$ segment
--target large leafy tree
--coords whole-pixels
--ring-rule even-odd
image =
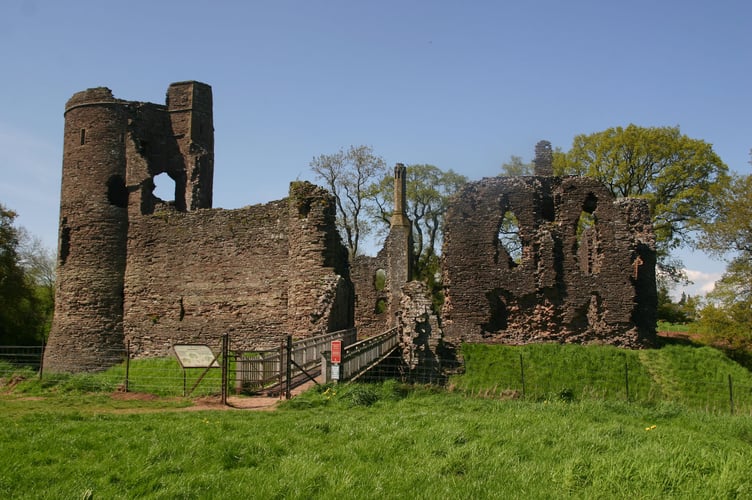
[[[702,310],[700,324],[706,334],[713,340],[721,340],[725,345],[745,349],[752,349],[752,176],[734,176],[719,198],[719,215],[713,223],[705,225],[700,244],[701,248],[717,256],[729,258],[723,277],[716,283],[715,289],[708,296],[710,303]]]
[[[554,173],[591,176],[603,182],[616,197],[637,197],[646,199],[650,207],[657,241],[659,264],[664,270],[678,277],[681,262],[671,258],[670,252],[684,245],[695,245],[697,233],[715,220],[718,214],[718,200],[728,182],[727,167],[713,150],[711,144],[683,135],[678,127],[642,127],[630,125],[625,128],[617,127],[591,134],[575,136],[571,150],[565,153],[554,153]]]
[[[323,180],[335,198],[337,207],[337,223],[351,257],[359,255],[361,239],[372,231],[372,227],[364,214],[369,202],[368,193],[373,192],[375,186],[387,173],[386,164],[382,158],[374,153],[370,146],[352,146],[346,150],[342,149],[336,153],[315,157],[310,163],[310,167],[319,179]]]
[[[413,254],[413,269],[418,279],[431,279],[438,269],[438,257],[443,235],[444,216],[448,207],[449,198],[467,182],[467,178],[451,170],[444,171],[434,165],[416,164],[407,167],[406,188],[406,213],[411,222],[414,243]],[[383,222],[380,230],[387,231],[393,210],[394,179],[392,175],[386,175],[372,193],[372,198],[375,202],[375,209],[370,212],[374,219]]]
[[[37,283],[34,275],[29,272],[33,267],[22,247],[22,243],[26,236],[23,230],[13,225],[17,214],[0,204],[0,345],[25,345],[38,344],[43,342],[51,311],[51,302],[45,305],[38,294]]]

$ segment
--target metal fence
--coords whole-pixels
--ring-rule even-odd
[[[514,353],[494,360],[494,378],[468,381],[468,377],[448,377],[445,381],[448,387],[478,397],[537,400],[577,400],[589,398],[647,403],[672,402],[713,413],[752,414],[752,379],[742,372],[709,374],[701,380],[690,380],[678,373],[656,380],[636,361],[627,361],[627,356],[615,356],[613,362],[589,365],[574,360],[569,365],[559,363],[554,372],[539,360],[533,362],[521,354]],[[200,369],[183,369],[174,357],[142,359],[131,359],[126,349],[103,353],[107,358],[123,360],[106,370],[68,375],[49,373],[43,367],[43,346],[0,346],[0,388],[42,378],[42,386],[57,386],[58,391],[98,391],[150,393],[160,396],[220,396],[233,389],[238,390],[238,380],[257,388],[277,385],[278,393],[284,393],[287,364],[286,348],[252,353],[223,352],[215,347],[214,351],[218,358],[218,368]],[[368,380],[397,379],[408,383],[434,379],[437,367],[450,367],[457,360],[435,359],[433,365],[419,364],[415,367],[406,366],[401,350],[397,348],[393,355],[368,372]],[[306,341],[292,343],[290,361],[293,368],[290,373],[304,374],[294,365],[298,364],[305,370],[316,371],[323,352],[329,350],[331,340],[341,336],[342,332],[336,332],[329,337],[319,339],[317,347]],[[347,373],[350,354],[378,341],[375,337],[351,346],[343,351],[342,374]],[[380,354],[386,353],[391,347],[385,344]],[[359,368],[369,365],[366,359]]]

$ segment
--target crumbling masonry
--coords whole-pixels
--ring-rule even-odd
[[[275,345],[285,335],[308,336],[353,326],[353,292],[348,273],[346,252],[336,231],[334,200],[327,191],[305,182],[292,182],[288,199],[235,210],[212,209],[213,145],[212,97],[210,86],[196,82],[181,82],[169,86],[166,106],[115,99],[108,88],[94,88],[75,94],[66,104],[55,315],[44,359],[46,371],[77,371],[99,369],[121,361],[126,342],[136,356],[165,356],[173,343],[205,343],[217,349],[222,333],[230,333],[234,350]],[[168,204],[154,196],[154,177],[164,172],[175,181],[175,201]]]
[[[449,342],[524,343],[548,341],[585,343],[594,342],[642,348],[654,342],[656,316],[655,245],[648,206],[644,200],[615,198],[602,184],[589,177],[553,177],[550,144],[543,140],[536,148],[535,175],[524,177],[495,177],[468,184],[452,203],[446,217],[443,252],[443,268],[446,299],[443,312],[444,340]]]
[[[218,348],[223,333],[230,333],[231,348],[239,350],[276,346],[286,334],[303,337],[356,326],[360,338],[400,325],[406,365],[427,364],[440,369],[438,352],[466,342],[522,343],[539,341],[598,342],[637,347],[650,344],[654,336],[656,298],[654,241],[647,205],[639,200],[619,200],[593,179],[552,176],[550,144],[541,142],[536,149],[536,176],[486,179],[468,185],[451,203],[446,219],[443,254],[445,304],[440,323],[419,283],[411,282],[411,224],[405,214],[405,166],[395,166],[395,208],[389,235],[378,256],[349,259],[336,228],[334,198],[325,190],[306,182],[292,182],[287,199],[233,210],[212,209],[213,157],[212,88],[196,81],[170,84],[165,105],[115,99],[108,88],[94,88],[75,94],[66,104],[55,312],[44,361],[45,370],[72,372],[105,368],[121,361],[126,343],[136,357],[167,355],[174,343],[202,343]],[[174,201],[167,202],[154,196],[154,177],[166,173],[175,183]]]

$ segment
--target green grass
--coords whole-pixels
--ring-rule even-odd
[[[164,359],[132,365],[145,387],[171,397],[133,401],[112,398],[111,389],[123,379],[122,366],[97,374],[32,378],[0,393],[0,498],[633,498],[750,498],[752,494],[752,411],[742,396],[752,385],[750,373],[712,347],[668,346],[658,350],[628,351],[608,347],[547,345],[517,347],[464,345],[465,374],[452,378],[452,391],[431,386],[417,387],[397,383],[329,385],[312,389],[273,412],[237,411],[181,411],[192,403],[182,395],[182,371]],[[729,415],[727,377],[731,374],[739,395],[736,415]],[[630,402],[625,401],[624,378],[626,363],[630,379]],[[526,379],[525,396],[521,394],[520,354]],[[177,386],[166,374],[178,375]]]
[[[451,378],[451,386],[469,394],[498,398],[524,398],[538,401],[595,399],[626,400],[628,388],[630,401],[645,402],[669,401],[712,412],[729,412],[731,407],[728,376],[732,379],[735,412],[752,414],[752,373],[714,348],[682,345],[668,345],[660,349],[642,350],[627,350],[606,346],[593,346],[542,344],[515,347],[494,345],[468,344],[461,349],[465,362],[465,374]]]
[[[134,414],[76,395],[54,395],[43,409],[34,401],[25,402],[6,396],[0,397],[0,446],[4,450],[0,468],[0,495],[4,498],[563,498],[742,498],[752,496],[752,479],[747,470],[752,457],[752,418],[712,415],[665,403],[641,405],[614,401],[550,402],[490,400],[431,390],[415,390],[393,383],[322,388],[273,412],[215,411],[195,412],[147,411],[139,405]],[[60,408],[56,403],[66,398],[69,404]]]
[[[680,332],[687,333],[697,333],[698,329],[697,324],[693,322],[691,323],[672,323],[664,321],[658,321],[657,326],[658,331]]]
[[[25,381],[19,384],[17,391],[30,395],[40,395],[52,392],[67,393],[112,392],[125,390],[127,369],[128,391],[148,393],[160,396],[183,396],[184,392],[188,393],[196,385],[190,396],[216,395],[221,393],[221,370],[217,368],[212,369],[199,381],[204,369],[189,369],[184,372],[176,358],[154,358],[148,359],[131,360],[129,366],[124,362],[101,372],[72,374],[44,373],[40,381],[37,376],[29,376],[29,370],[24,373]],[[10,373],[11,369],[5,368],[4,373]]]

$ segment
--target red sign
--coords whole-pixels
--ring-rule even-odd
[[[335,364],[341,363],[342,343],[339,339],[331,342],[331,362]]]

